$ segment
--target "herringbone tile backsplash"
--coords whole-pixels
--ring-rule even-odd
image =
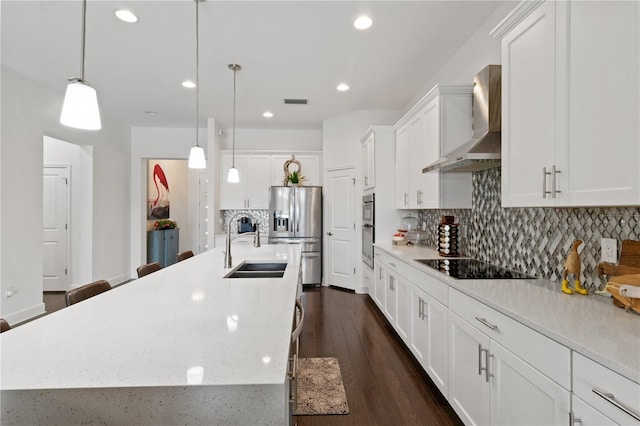
[[[501,168],[495,168],[473,174],[473,201],[471,210],[420,210],[420,222],[425,221],[429,229],[434,229],[433,239],[429,244],[436,247],[435,230],[442,215],[454,215],[462,230],[462,254],[560,283],[562,279],[564,261],[572,243],[578,238],[584,241],[579,250],[582,263],[582,283],[591,291],[603,287],[606,280],[597,276],[597,267],[600,257],[600,238],[614,238],[618,240],[618,252],[623,239],[640,240],[640,209],[628,207],[624,208],[501,208]]]

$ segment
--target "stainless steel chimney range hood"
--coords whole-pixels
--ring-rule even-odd
[[[489,65],[477,74],[474,79],[473,108],[473,138],[442,158],[422,169],[423,173],[439,170],[449,172],[464,172],[484,170],[500,166],[501,150],[501,65]]]

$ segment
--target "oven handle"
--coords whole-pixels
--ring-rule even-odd
[[[375,225],[367,224],[366,224],[361,225],[365,228],[373,228],[374,226]]]

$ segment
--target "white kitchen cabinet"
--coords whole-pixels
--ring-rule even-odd
[[[227,182],[227,173],[233,162],[233,156],[230,154],[222,154],[220,175],[221,183],[221,194],[220,207],[222,210],[239,209],[268,209],[269,197],[270,155],[255,155],[251,154],[245,155],[235,155],[235,165],[239,172],[240,182],[236,183],[231,183]]]
[[[304,177],[303,186],[322,186],[321,157],[319,154],[295,154],[295,159],[299,161],[301,173]],[[272,186],[282,186],[284,182],[284,164],[291,159],[291,154],[273,154],[270,156],[271,166],[271,172],[270,181]],[[290,166],[290,172],[296,170],[295,166]]]
[[[396,123],[396,207],[405,209],[428,208],[470,208],[472,188],[471,172],[451,173],[436,171],[422,174],[422,169],[469,140],[472,134],[471,124],[472,120],[472,86],[453,86],[437,85]]]
[[[541,4],[533,2],[522,3],[491,34],[502,39],[502,97],[502,202],[504,207],[630,205],[640,204],[640,172],[637,166],[640,156],[640,41],[640,4],[636,2],[558,2],[548,1]],[[592,25],[597,23],[597,32]]]
[[[396,309],[396,292],[397,282],[396,284],[397,279],[394,275],[390,274],[388,268],[387,270],[385,266],[386,271],[385,276],[385,294],[384,313],[391,325],[395,325]]]
[[[375,264],[374,273],[375,273],[374,280],[375,289],[374,296],[374,300],[377,305],[382,312],[384,312],[385,298],[386,268],[385,270],[384,264],[380,261],[380,255],[376,252],[374,256],[374,266]]]
[[[414,285],[411,294],[411,324],[409,342],[410,348],[422,366],[445,397],[448,395],[448,366],[449,362],[448,351],[448,310],[445,306]]]
[[[450,289],[449,302],[449,337],[451,357],[449,375],[449,401],[454,409],[466,424],[513,425],[517,424],[564,425],[568,422],[570,406],[570,371],[569,350],[532,330],[455,290]]]
[[[375,197],[378,202],[375,205],[375,217],[376,225],[374,231],[374,242],[389,240],[396,231],[400,215],[392,201],[395,196],[395,129],[391,126],[371,126],[363,135],[360,140],[362,144],[363,156],[362,160],[363,164],[363,189],[367,193],[375,193]]]
[[[408,342],[411,326],[411,299],[412,287],[407,280],[399,276],[396,276],[395,284],[396,308],[396,330],[404,342]]]
[[[395,144],[395,204],[397,209],[406,209],[411,208],[409,202],[409,140],[408,125],[403,125],[396,131]]]
[[[375,164],[376,159],[375,156],[375,135],[371,132],[362,143],[362,186],[363,190],[373,189],[375,186],[375,171],[376,173]]]
[[[596,422],[600,422],[600,416],[610,419],[613,424],[628,425],[640,425],[640,385],[618,374],[598,363],[580,354],[573,352],[573,383],[574,419],[580,418],[584,425],[603,424],[607,423],[595,423],[589,419],[593,418]],[[575,409],[576,396],[594,409],[595,413],[584,410],[581,412]]]
[[[619,425],[613,421],[575,395],[572,395],[572,421],[570,422],[570,426],[576,425],[585,426],[614,426]]]

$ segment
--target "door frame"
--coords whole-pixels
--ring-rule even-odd
[[[67,172],[67,184],[65,185],[66,191],[66,215],[65,219],[66,223],[65,231],[66,245],[66,286],[67,290],[71,288],[71,282],[70,278],[72,274],[71,249],[72,242],[71,239],[71,202],[72,170],[71,164],[65,163],[60,163],[56,164],[43,164],[42,170],[44,175],[45,169],[65,169]],[[44,285],[44,275],[43,277],[43,287]]]
[[[355,209],[356,207],[356,191],[355,184],[358,178],[357,172],[357,168],[355,164],[345,164],[326,168],[323,177],[325,197],[328,197],[330,189],[328,175],[332,172],[350,170],[354,184],[352,206],[354,226],[352,233],[353,238],[352,253],[353,264],[350,266],[356,269],[356,259],[359,259],[357,251],[358,246],[355,226],[357,214]],[[323,240],[323,256],[326,260],[323,264],[323,278],[322,286],[327,286],[331,285],[327,281],[331,268],[331,259],[329,251],[331,246],[329,243],[326,233],[329,228],[328,223],[330,216],[328,210],[328,203],[323,203],[323,227],[324,231]],[[354,283],[354,289],[359,288],[356,281],[357,277],[357,273],[354,269],[353,275]]]

